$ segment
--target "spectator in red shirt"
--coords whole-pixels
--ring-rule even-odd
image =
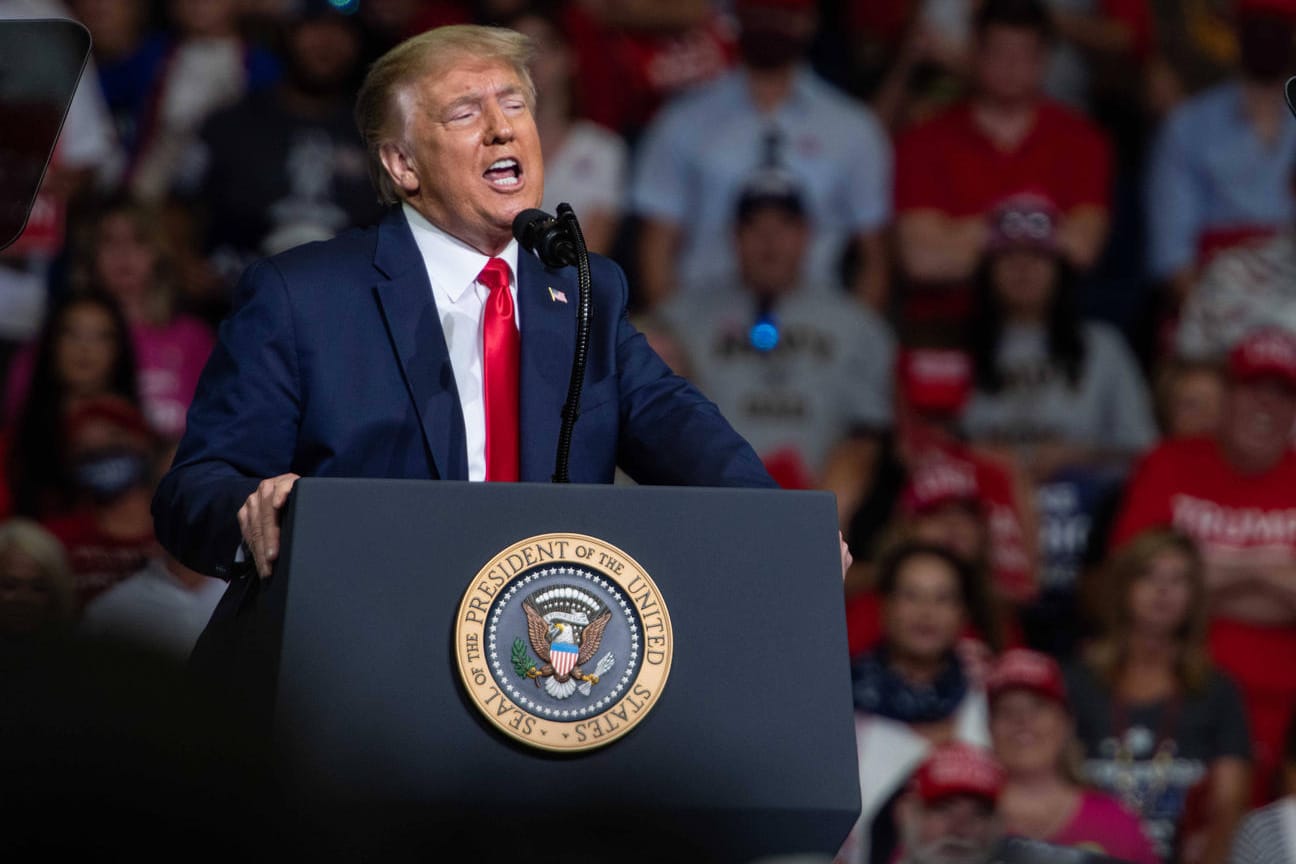
[[[898,140],[895,194],[899,258],[903,275],[916,287],[966,286],[981,258],[990,234],[989,213],[997,202],[1019,193],[1039,194],[1054,202],[1062,212],[1056,243],[1072,264],[1083,271],[1095,262],[1105,241],[1108,226],[1109,146],[1101,132],[1085,118],[1043,96],[1042,86],[1053,35],[1048,10],[1040,0],[986,0],[976,18],[973,69],[974,92],[970,99],[904,133]],[[953,294],[954,303],[933,314],[944,317],[957,314],[967,300],[966,289]],[[910,309],[910,315],[922,315],[922,309]]]
[[[1267,798],[1285,727],[1296,705],[1296,662],[1272,662],[1278,658],[1296,658],[1296,455],[1290,447],[1296,416],[1296,337],[1277,330],[1259,330],[1246,337],[1229,356],[1230,377],[1221,428],[1216,437],[1166,441],[1148,455],[1133,475],[1112,538],[1118,547],[1146,528],[1170,525],[1194,539],[1203,553],[1212,617],[1209,645],[1215,661],[1239,682],[1252,724],[1258,798]]]
[[[585,117],[632,140],[645,128],[663,103],[686,90],[716,78],[731,67],[737,59],[737,37],[731,21],[719,14],[710,0],[676,0],[667,4],[656,0],[573,0],[565,8],[566,25],[582,74],[575,80],[575,95]]]
[[[67,417],[69,468],[82,505],[69,516],[47,522],[46,527],[64,544],[76,583],[78,608],[111,586],[134,574],[163,553],[154,536],[150,506],[157,473],[157,441],[139,409],[128,401],[116,396],[102,396],[81,403]]]

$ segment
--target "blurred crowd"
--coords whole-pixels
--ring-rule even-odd
[[[77,17],[94,35],[93,53],[24,235],[0,256],[0,633],[6,644],[66,632],[135,639],[182,659],[224,587],[169,558],[154,541],[149,505],[244,267],[255,259],[376,221],[381,213],[351,109],[367,64],[404,38],[436,25],[472,22],[510,26],[532,37],[548,209],[571,203],[590,246],[626,267],[637,323],[664,358],[715,401],[784,487],[832,490],[855,560],[846,587],[865,808],[841,861],[976,861],[980,843],[1000,836],[1094,849],[1134,862],[1296,861],[1296,837],[1281,858],[1255,833],[1296,818],[1293,736],[1296,678],[1296,124],[1283,102],[1282,82],[1296,69],[1296,0],[62,0],[0,0],[0,17]]]

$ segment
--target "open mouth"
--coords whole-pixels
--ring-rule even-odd
[[[493,185],[499,188],[508,188],[518,186],[523,171],[517,159],[510,157],[505,157],[497,160],[488,167],[483,176]]]

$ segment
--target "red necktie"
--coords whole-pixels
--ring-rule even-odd
[[[520,341],[510,289],[510,271],[507,263],[500,258],[491,258],[476,280],[490,291],[485,304],[483,320],[483,386],[486,434],[486,481],[517,481],[519,476],[519,369]]]

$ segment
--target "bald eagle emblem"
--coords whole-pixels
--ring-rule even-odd
[[[540,659],[538,663],[529,656],[526,643],[520,638],[514,640],[512,655],[514,670],[519,676],[533,680],[555,699],[566,699],[579,690],[582,695],[589,696],[592,688],[614,666],[615,658],[611,652],[605,653],[589,673],[586,668],[596,655],[605,630],[612,618],[612,613],[603,602],[580,588],[572,586],[558,586],[543,589],[526,598],[521,604],[526,616],[530,647]]]

